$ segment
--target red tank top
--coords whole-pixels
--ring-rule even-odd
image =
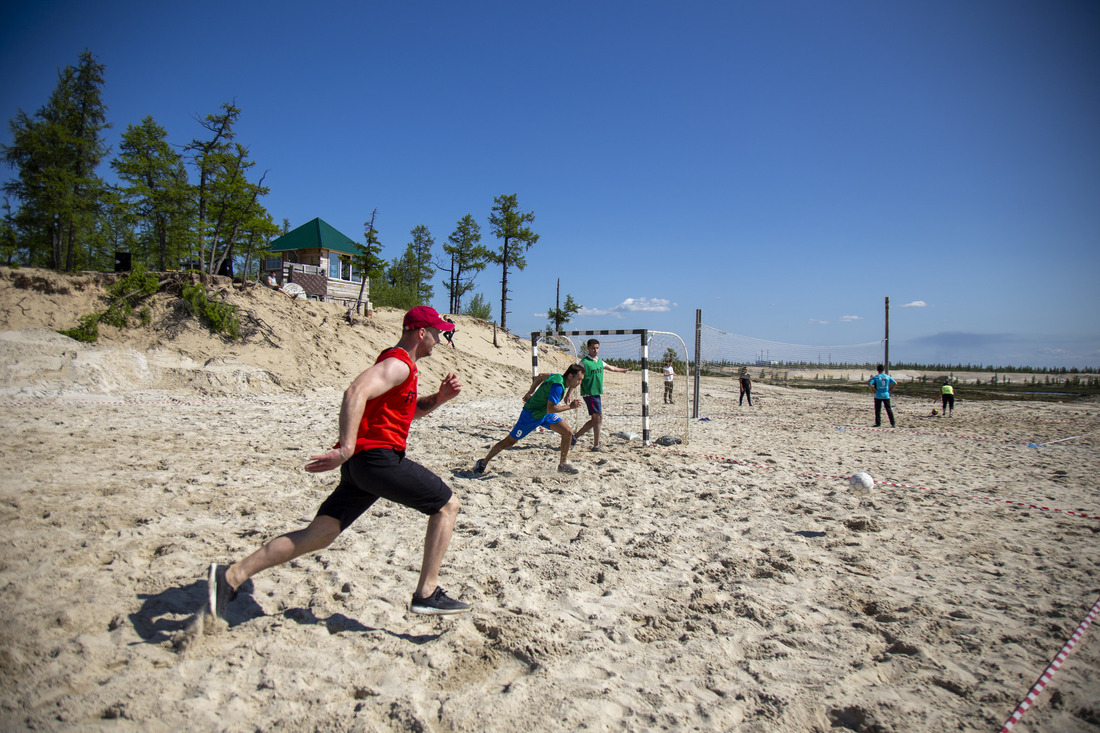
[[[406,450],[408,432],[416,411],[417,393],[417,367],[404,349],[393,347],[382,352],[376,360],[376,364],[387,358],[398,358],[410,367],[409,376],[400,384],[382,395],[367,401],[357,434],[356,452],[378,448],[390,448],[400,451]]]

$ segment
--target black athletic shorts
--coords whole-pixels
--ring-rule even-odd
[[[426,515],[436,514],[450,499],[453,492],[439,477],[424,467],[405,457],[404,452],[386,448],[359,451],[341,466],[341,479],[338,486],[319,508],[316,516],[328,516],[338,519],[342,532],[381,497],[414,509]]]

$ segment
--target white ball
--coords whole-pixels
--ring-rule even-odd
[[[852,475],[849,479],[849,484],[852,492],[858,496],[864,496],[870,494],[874,484],[874,479],[867,473],[862,472]]]

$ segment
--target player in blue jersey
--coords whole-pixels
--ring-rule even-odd
[[[896,427],[895,418],[891,407],[890,386],[898,383],[886,373],[883,364],[877,366],[878,373],[869,380],[868,384],[875,389],[875,420],[874,427],[881,427],[881,410],[885,407],[891,426]]]
[[[535,377],[530,388],[524,397],[525,401],[520,417],[508,435],[493,446],[485,458],[477,460],[472,472],[477,475],[483,474],[489,461],[502,451],[513,446],[523,437],[541,427],[554,431],[561,436],[560,460],[557,472],[576,475],[579,471],[567,462],[573,434],[569,426],[562,421],[560,413],[579,408],[583,402],[579,399],[568,399],[572,392],[584,379],[585,369],[581,364],[573,364],[562,374],[541,374]]]

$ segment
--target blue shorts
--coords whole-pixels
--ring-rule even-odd
[[[548,413],[542,419],[536,419],[530,410],[523,409],[517,422],[509,434],[510,437],[517,441],[540,427],[548,427],[553,424],[561,422],[561,415]]]
[[[583,399],[587,407],[589,415],[602,414],[602,410],[601,395],[591,395],[589,396],[584,396]]]

